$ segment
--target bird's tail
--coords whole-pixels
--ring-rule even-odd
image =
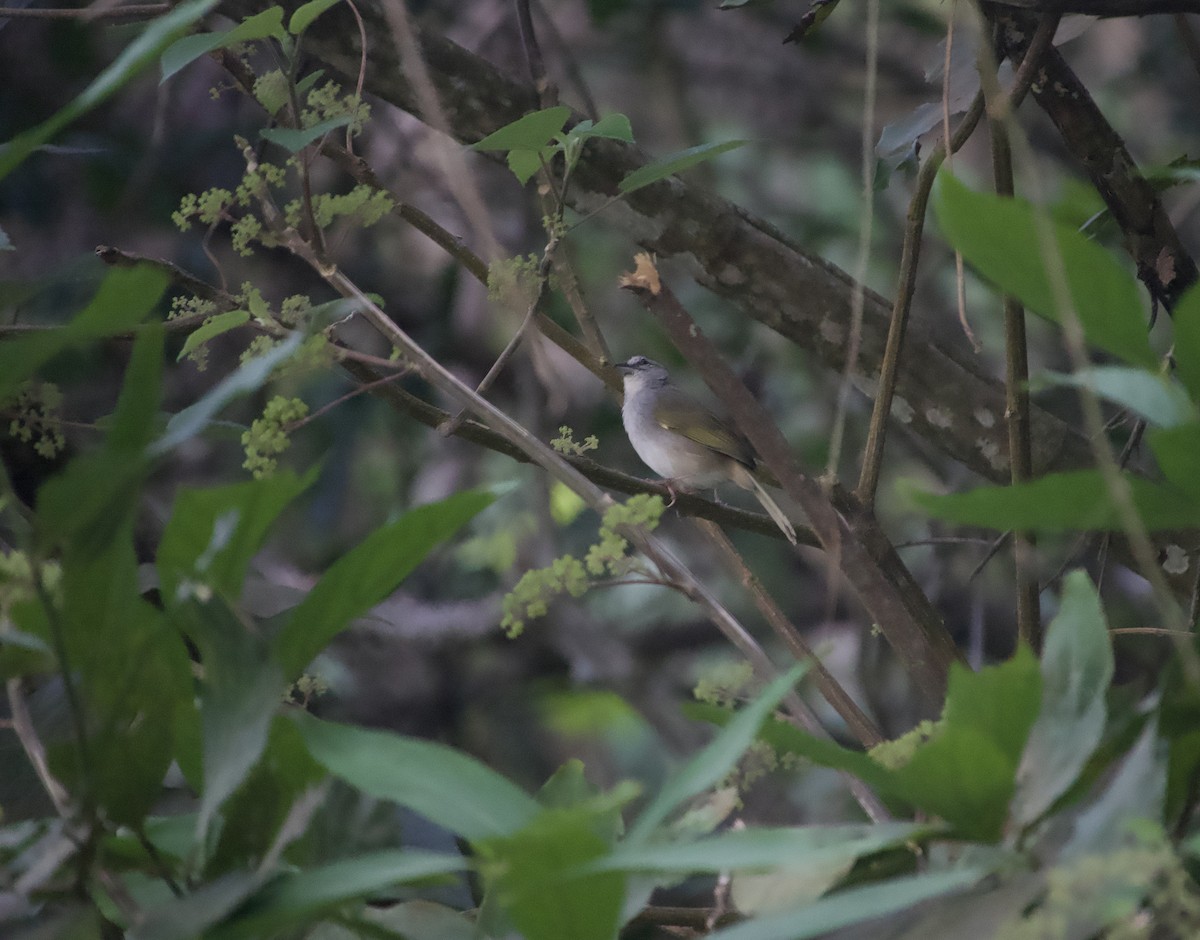
[[[752,485],[750,488],[760,503],[788,540],[793,545],[797,544],[796,532],[793,525],[773,498],[756,478],[749,471],[746,475]]]

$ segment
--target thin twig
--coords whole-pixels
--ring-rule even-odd
[[[1010,479],[1015,486],[1033,478],[1030,430],[1030,408],[1028,359],[1024,307],[1016,297],[1006,294],[1003,298],[1005,332],[1006,390],[1005,418],[1007,423]],[[999,196],[1011,197],[1015,194],[1011,145],[1007,125],[1011,110],[1003,103],[995,59],[987,45],[981,44],[979,60],[982,88],[989,105],[989,126],[995,191]],[[1013,531],[1013,552],[1018,638],[1036,651],[1041,649],[1042,634],[1036,561],[1036,539],[1033,531]],[[1049,14],[1039,28],[1056,29],[1060,17]],[[1001,113],[1000,119],[990,117],[994,113]]]
[[[837,395],[830,437],[826,471],[827,478],[835,479],[838,473],[848,407],[861,346],[865,300],[865,283],[869,265],[874,216],[874,182],[876,163],[874,148],[874,120],[876,107],[879,43],[879,0],[867,0],[865,84],[860,144],[860,207],[858,223],[858,241],[851,296],[851,313],[845,361]]]
[[[404,73],[412,86],[423,113],[423,120],[440,133],[431,139],[440,160],[442,172],[451,191],[483,247],[482,255],[486,258],[497,259],[505,255],[493,231],[486,204],[467,164],[461,148],[451,142],[452,131],[424,57],[407,9],[403,0],[382,0],[382,6]]]
[[[984,112],[985,100],[981,89],[949,142],[943,138],[926,159],[919,173],[917,186],[909,205],[898,283],[880,373],[856,495],[867,508],[873,504],[878,485],[887,428],[898,376],[903,343],[914,293],[928,201],[937,172],[948,151],[953,153],[959,150],[973,132]],[[1034,81],[1038,63],[1052,43],[1055,29],[1043,18],[1017,71],[1007,102],[1010,110],[1017,108]]]
[[[488,266],[486,262],[420,209],[404,201],[394,192],[382,184],[368,163],[360,157],[349,153],[337,145],[327,143],[322,152],[360,182],[389,193],[393,198],[394,206],[393,212],[444,249],[484,286],[488,285]],[[619,388],[611,367],[604,365],[595,352],[542,312],[537,312],[535,319],[539,332],[612,388]],[[578,319],[587,336],[587,317]],[[572,306],[578,318],[581,311],[573,302]]]
[[[827,701],[845,722],[850,731],[864,748],[873,747],[883,741],[884,737],[869,716],[860,709],[849,694],[829,671],[747,565],[735,547],[718,525],[706,520],[696,520],[751,595],[760,611],[778,636],[798,661],[811,663],[818,687]]]
[[[408,372],[404,370],[378,379],[355,386],[351,391],[330,402],[308,415],[289,424],[285,429],[288,434],[305,426],[359,395],[372,393],[376,388],[398,380],[407,376]],[[354,352],[349,349],[345,352]]]
[[[357,104],[362,101],[362,95],[365,83],[368,55],[368,41],[366,27],[362,16],[353,0],[345,0],[354,18],[359,32],[360,56],[359,68],[355,86],[355,99]],[[347,125],[345,132],[345,150],[353,156],[353,131],[351,126]]]
[[[519,31],[532,86],[542,109],[552,106],[556,97],[548,80],[544,62],[532,19],[529,0],[515,0],[516,13]]]
[[[69,793],[50,770],[45,749],[35,729],[21,686],[21,678],[10,678],[5,682],[11,718],[11,726],[38,778],[59,816],[69,821],[74,815]]]
[[[594,121],[599,120],[599,110],[572,49],[564,38],[544,4],[539,0],[534,0],[534,5],[543,22],[561,60],[567,77],[575,89],[583,106],[583,110],[587,117]]]
[[[752,595],[758,607],[789,645],[798,659],[809,662],[815,670],[823,693],[839,713],[846,707],[856,728],[855,733],[877,734],[866,715],[861,713],[808,647],[747,567],[738,552],[715,523],[699,520],[701,527]],[[785,698],[783,704],[790,721],[809,734],[827,740],[831,738],[809,706],[792,690]],[[865,783],[852,775],[843,774],[851,793],[870,819],[875,822],[889,821],[891,817],[881,800]],[[729,637],[763,679],[775,674],[774,667],[760,645],[749,634]]]

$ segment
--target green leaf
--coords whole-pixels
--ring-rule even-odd
[[[764,721],[804,673],[806,666],[799,665],[773,680],[755,702],[742,709],[712,741],[666,781],[659,792],[642,811],[630,829],[626,842],[631,845],[645,841],[676,807],[720,781],[755,740]]]
[[[1098,594],[1085,571],[1073,571],[1064,580],[1060,610],[1047,629],[1041,664],[1042,703],[1021,761],[1012,811],[1014,822],[1023,827],[1037,820],[1071,787],[1102,738],[1107,713],[1105,698],[1113,673],[1114,664],[1107,624]]]
[[[549,778],[535,796],[543,807],[561,809],[587,809],[591,814],[593,831],[609,846],[614,845],[624,829],[622,808],[641,794],[641,786],[628,779],[607,792],[602,792],[585,778],[583,761],[572,759],[566,762]]]
[[[297,712],[290,717],[297,723],[313,757],[337,777],[373,796],[406,806],[445,828],[473,841],[510,835],[529,823],[541,811],[537,802],[517,786],[465,754],[442,745],[387,733],[325,722]]]
[[[217,5],[217,0],[188,0],[161,17],[151,21],[144,31],[75,99],[48,119],[35,127],[19,134],[0,149],[0,179],[4,178],[31,153],[49,141],[66,126],[104,101],[155,60],[161,51]]]
[[[679,874],[752,869],[760,870],[780,868],[796,871],[828,864],[830,860],[847,861],[909,841],[921,839],[936,829],[926,825],[910,823],[820,825],[784,828],[750,828],[728,831],[710,837],[675,843],[622,844],[618,849],[587,866],[588,870],[611,870]]]
[[[197,815],[197,842],[203,844],[211,821],[221,805],[241,784],[264,750],[273,717],[281,701],[286,684],[278,664],[270,660],[265,642],[240,621],[220,598],[206,602],[196,601],[175,607],[175,617],[199,649],[205,675],[200,690],[204,786]]]
[[[202,33],[183,37],[172,44],[162,53],[161,60],[162,75],[161,82],[165,82],[176,73],[200,57],[212,51],[229,47],[238,43],[271,37],[280,38],[285,35],[282,24],[283,10],[279,7],[271,7],[246,19],[238,25],[225,31]]]
[[[629,120],[624,114],[614,113],[604,116],[594,124],[589,121],[582,122],[571,130],[567,136],[584,140],[596,137],[619,140],[629,143],[634,141],[632,130]]]
[[[203,584],[233,601],[239,597],[250,560],[260,549],[270,527],[282,511],[314,482],[318,473],[315,467],[302,477],[285,470],[270,478],[205,489],[182,489],[177,493],[171,515],[161,538],[156,560],[162,597],[168,608],[180,600],[177,591],[181,581]]]
[[[1037,388],[1048,385],[1088,388],[1096,395],[1132,411],[1154,426],[1169,427],[1196,421],[1198,416],[1196,407],[1190,399],[1184,387],[1170,378],[1144,369],[1118,366],[1097,366],[1069,374],[1050,372],[1042,373],[1033,384]]]
[[[181,361],[202,345],[215,337],[238,327],[248,322],[250,318],[249,312],[245,310],[233,310],[210,317],[200,326],[188,335],[184,345],[177,357],[177,361]]]
[[[97,339],[131,331],[145,320],[155,308],[170,282],[167,275],[147,265],[138,265],[131,268],[115,268],[107,274],[89,305],[63,327],[18,337],[0,344],[0,400],[11,396],[21,383],[36,373],[41,366],[63,351],[93,342]]]
[[[438,502],[413,509],[398,520],[373,531],[361,544],[338,560],[291,613],[275,641],[276,654],[288,677],[295,675],[315,656],[352,620],[380,602],[439,544],[449,538],[478,513],[492,503],[494,496],[484,491],[467,491]]]
[[[131,459],[140,459],[155,432],[158,421],[162,382],[164,347],[164,330],[160,323],[152,323],[143,328],[136,336],[118,401],[105,442],[106,449],[115,453],[128,454]]]
[[[289,32],[298,37],[317,17],[341,0],[310,0],[301,6],[293,13],[288,25]]]
[[[136,825],[159,797],[161,782],[171,760],[174,710],[191,699],[192,687],[184,645],[159,611],[140,597],[133,543],[133,504],[126,508],[113,530],[96,547],[76,541],[68,544],[63,558],[62,609],[56,612],[70,669],[80,692],[87,729],[87,764],[74,764],[82,756],[74,742],[70,766],[59,768],[73,793],[84,788],[114,823]]]
[[[259,891],[227,921],[206,935],[209,940],[239,940],[273,935],[282,929],[308,923],[350,901],[368,896],[394,885],[461,871],[467,866],[463,856],[405,849],[380,851],[334,862],[277,878]]]
[[[47,545],[74,540],[75,547],[85,551],[103,551],[111,539],[132,516],[141,484],[149,468],[144,452],[146,442],[153,433],[159,404],[162,366],[163,334],[161,327],[145,330],[136,340],[109,433],[102,450],[87,454],[72,461],[65,470],[42,485],[37,498],[39,536]]]
[[[527,114],[493,132],[471,146],[474,150],[485,151],[529,150],[536,152],[546,146],[556,134],[560,132],[571,113],[568,107],[560,105]]]
[[[1032,482],[1010,486],[985,486],[960,494],[937,495],[918,492],[911,493],[914,501],[934,517],[1001,530],[1026,529],[1041,531],[1120,531],[1122,525],[1103,477],[1094,469],[1049,474]],[[1200,526],[1200,504],[1179,490],[1125,473],[1123,477],[1130,488],[1134,506],[1145,525],[1152,531]]]
[[[743,139],[737,139],[722,142],[699,145],[667,156],[644,166],[627,174],[620,182],[618,188],[624,195],[687,169],[697,164],[742,146],[750,141]]]
[[[933,739],[917,749],[910,761],[893,772],[897,791],[913,803],[953,824],[962,836],[991,842],[1000,836],[1015,787],[1016,770],[1031,727],[1036,718],[1041,684],[1037,661],[1028,648],[1022,646],[1008,662],[974,672],[956,664],[951,667],[943,727]]]
[[[298,331],[294,331],[285,339],[266,353],[242,365],[199,400],[175,414],[168,423],[165,433],[149,447],[153,457],[165,454],[202,430],[215,415],[234,399],[258,389],[268,380],[274,369],[295,353],[306,337]]]
[[[143,920],[128,932],[129,940],[191,940],[204,934],[207,929],[221,920],[246,900],[262,884],[263,876],[252,872],[234,872],[207,883],[188,894],[146,911]]]
[[[583,864],[605,854],[609,845],[595,830],[593,814],[585,809],[544,809],[530,823],[511,835],[486,841],[478,846],[489,894],[502,908],[527,940],[610,940],[615,936],[624,896],[625,877],[617,871],[580,871]]]
[[[314,141],[333,130],[350,124],[353,119],[353,115],[345,114],[324,121],[307,128],[294,129],[274,127],[261,129],[260,135],[265,139],[295,154]]]
[[[1168,428],[1151,428],[1147,433],[1147,439],[1166,480],[1189,496],[1192,501],[1200,503],[1200,422]]]
[[[276,703],[271,703],[267,712],[275,712],[270,720],[266,741],[257,760],[235,790],[220,806],[220,824],[215,827],[217,837],[204,869],[207,877],[239,869],[251,868],[259,863],[279,836],[281,827],[297,802],[328,779],[326,769],[313,760],[296,726],[277,712]]]
[[[807,940],[838,929],[893,914],[931,899],[968,888],[989,874],[988,869],[966,868],[953,871],[932,873],[894,879],[838,892],[814,902],[769,915],[761,916],[729,928],[718,930],[708,935],[709,940]]]
[[[1148,819],[1156,824],[1161,821],[1166,785],[1166,764],[1164,750],[1160,745],[1156,720],[1150,720],[1101,795],[1077,816],[1071,838],[1062,851],[1061,860],[1065,860],[1110,852],[1136,842],[1136,834],[1129,824],[1135,820]]]
[[[1046,265],[1058,261],[1052,254],[1049,260],[1039,237],[1038,214],[1026,201],[971,191],[946,170],[939,172],[932,199],[943,235],[983,276],[1003,291],[1018,298],[1030,311],[1060,324],[1063,318]],[[1071,303],[1088,342],[1128,363],[1153,369],[1157,363],[1147,338],[1147,327],[1137,282],[1109,252],[1065,225],[1047,221],[1057,246]]]
[[[1184,294],[1177,304],[1171,318],[1174,342],[1173,354],[1179,378],[1189,391],[1192,401],[1200,403],[1200,286],[1195,286]]]
[[[522,185],[526,184],[537,172],[541,168],[544,161],[548,163],[554,151],[548,147],[539,151],[531,150],[516,149],[509,151],[506,160],[508,167]]]

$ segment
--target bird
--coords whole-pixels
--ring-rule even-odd
[[[673,493],[672,483],[685,488],[708,488],[727,481],[751,491],[791,544],[798,544],[794,526],[760,481],[765,472],[758,466],[759,458],[748,440],[705,406],[672,383],[667,368],[646,356],[637,355],[615,366],[623,377],[624,397],[622,417],[626,433],[635,451],[643,462],[666,480],[668,488]]]

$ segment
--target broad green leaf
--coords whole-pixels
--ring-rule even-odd
[[[188,0],[161,17],[151,21],[144,31],[75,99],[48,119],[35,127],[19,134],[0,149],[0,179],[4,178],[31,153],[49,141],[66,126],[111,96],[127,82],[158,58],[161,51],[217,5],[217,0]]]
[[[113,537],[132,518],[141,484],[150,467],[143,450],[154,430],[160,396],[164,331],[158,326],[144,330],[134,344],[114,416],[103,449],[80,456],[40,488],[37,499],[40,538],[45,544],[70,543],[76,551],[105,551]]]
[[[284,148],[294,155],[309,144],[333,130],[351,123],[353,115],[345,114],[326,120],[307,128],[293,129],[276,127],[262,129],[259,134],[265,139]]]
[[[530,823],[511,835],[488,840],[477,846],[488,891],[527,940],[610,940],[616,933],[624,895],[625,877],[617,871],[581,871],[582,865],[605,854],[610,845],[595,831],[594,814],[585,809],[543,809]]]
[[[321,915],[355,899],[363,898],[394,885],[461,871],[467,866],[463,856],[412,850],[382,850],[276,878],[256,893],[227,921],[206,935],[211,940],[250,940],[274,934],[283,929],[310,923]]]
[[[473,841],[509,835],[524,827],[541,811],[538,803],[514,784],[467,755],[446,746],[387,733],[321,721],[298,712],[290,717],[297,723],[313,757],[335,775],[370,795],[406,806],[447,829]]]
[[[154,309],[169,283],[168,275],[146,265],[138,265],[131,268],[115,268],[107,274],[88,306],[63,327],[18,337],[0,344],[0,400],[8,397],[43,365],[64,350],[93,342],[97,339],[131,331],[145,320]]]
[[[742,139],[737,139],[716,143],[704,144],[674,153],[631,172],[620,181],[618,188],[621,193],[626,194],[685,170],[695,165],[742,146],[750,141]]]
[[[526,184],[538,171],[542,166],[544,161],[548,164],[554,152],[552,148],[548,147],[539,150],[514,149],[508,152],[506,162],[510,170],[522,185]]]
[[[183,37],[169,46],[161,55],[162,82],[166,81],[176,73],[200,57],[212,51],[244,42],[271,37],[280,38],[285,35],[282,24],[283,10],[276,5],[248,18],[238,25],[226,31],[203,33]]]
[[[493,132],[471,146],[477,151],[539,150],[547,145],[557,133],[561,131],[571,112],[568,107],[560,105],[527,114]]]
[[[923,838],[936,828],[914,823],[820,825],[785,828],[750,828],[728,831],[698,840],[670,843],[622,844],[613,852],[587,866],[587,870],[613,870],[678,874],[752,869],[757,870],[780,868],[798,870],[827,863],[831,858],[850,860],[912,840]]]
[[[122,388],[105,442],[106,449],[114,453],[128,454],[131,460],[139,459],[155,432],[158,422],[163,369],[164,343],[164,330],[160,323],[148,324],[137,334],[123,381]]]
[[[1191,683],[1178,662],[1174,662],[1160,683],[1161,699],[1158,710],[1160,733],[1169,746],[1164,820],[1168,828],[1180,819],[1181,813],[1189,808],[1194,798],[1194,783],[1200,776],[1200,690]],[[1200,847],[1200,838],[1195,843]]]
[[[673,810],[685,801],[714,785],[722,779],[756,738],[764,721],[805,672],[803,665],[793,668],[770,683],[756,701],[737,713],[712,741],[666,781],[659,792],[642,811],[631,827],[626,842],[631,845],[645,841]]]
[[[912,494],[916,503],[934,517],[1001,530],[1022,529],[1045,531],[1083,530],[1088,531],[1120,531],[1122,525],[1104,479],[1097,470],[1080,470],[1050,474],[1028,483],[1009,486],[985,486],[960,494],[937,495],[918,492]],[[1134,506],[1145,525],[1152,531],[1200,526],[1200,504],[1179,490],[1125,473],[1123,477],[1130,489]]]
[[[310,0],[297,9],[292,15],[288,24],[288,31],[294,35],[299,35],[320,15],[341,0]]]
[[[1158,736],[1157,720],[1149,720],[1134,746],[1124,758],[1116,774],[1109,779],[1104,790],[1093,803],[1077,815],[1072,836],[1062,851],[1061,858],[1066,860],[1113,851],[1136,842],[1136,836],[1129,823],[1137,820],[1150,820],[1157,824],[1161,819],[1166,787],[1166,768],[1165,753]]]
[[[233,601],[239,597],[249,563],[260,548],[270,527],[284,508],[312,484],[318,474],[315,467],[302,477],[285,470],[269,478],[204,489],[181,489],[177,494],[171,515],[160,541],[156,561],[164,604],[171,608],[177,601],[177,588],[182,580],[204,584]]]
[[[1011,868],[968,890],[923,906],[914,918],[905,918],[905,923],[896,930],[888,930],[887,940],[986,940],[1000,940],[1004,935],[1003,926],[1019,931],[1017,925],[1035,902],[1046,894],[1046,878],[1044,872],[1023,873],[1025,863],[1013,856]],[[867,927],[839,940],[876,940]]]
[[[234,872],[207,883],[191,892],[145,912],[143,919],[127,933],[129,940],[192,940],[204,934],[207,929],[218,923],[253,894],[262,883],[263,876],[254,872]]]
[[[1005,663],[973,671],[956,664],[951,667],[943,726],[933,739],[917,749],[910,761],[893,772],[897,792],[918,806],[950,822],[963,836],[991,842],[1000,836],[1015,787],[1016,772],[1031,726],[1036,718],[1041,686],[1037,660],[1026,647],[1022,647]]]
[[[806,940],[824,935],[828,932],[899,912],[925,901],[968,888],[990,874],[986,868],[965,868],[957,870],[897,878],[839,892],[811,903],[774,914],[759,917],[709,934],[709,940]]]
[[[1042,704],[1021,761],[1012,811],[1014,821],[1023,828],[1041,817],[1074,782],[1101,739],[1107,714],[1105,698],[1114,667],[1108,629],[1097,591],[1084,571],[1073,571],[1064,581],[1060,610],[1047,629],[1041,662]]]
[[[1057,385],[1090,389],[1094,394],[1131,411],[1143,418],[1152,426],[1169,427],[1196,421],[1198,417],[1196,405],[1190,400],[1184,387],[1169,377],[1143,369],[1119,366],[1099,366],[1068,374],[1051,372],[1041,373],[1034,382],[1035,387]]]
[[[603,117],[593,125],[591,121],[584,121],[572,128],[568,136],[583,139],[598,137],[621,140],[625,142],[632,143],[634,139],[630,122],[624,114],[612,113]]]
[[[363,542],[336,562],[291,613],[275,640],[276,655],[288,676],[294,676],[350,622],[384,599],[437,545],[449,538],[480,511],[490,505],[495,497],[484,491],[467,491],[438,502],[413,509],[396,521],[373,531]]]
[[[270,351],[242,365],[199,400],[175,414],[168,423],[165,433],[149,447],[152,456],[161,456],[201,431],[215,415],[234,399],[258,389],[267,381],[275,368],[293,355],[306,338],[300,331],[294,331]]]
[[[255,866],[278,837],[281,828],[296,802],[328,779],[327,771],[312,758],[296,726],[276,712],[270,720],[267,738],[260,756],[235,790],[221,806],[215,846],[208,857],[204,872],[208,877]],[[277,711],[272,704],[267,711]]]
[[[1181,298],[1172,314],[1171,320],[1174,340],[1173,354],[1179,378],[1188,390],[1193,402],[1200,403],[1200,285],[1193,287]]]
[[[146,461],[130,458],[128,454],[103,450],[78,456],[65,469],[42,485],[37,494],[38,538],[40,546],[48,552],[70,542],[81,551],[100,552],[124,523],[136,502],[148,469]]]
[[[205,671],[200,693],[204,785],[197,817],[197,841],[203,844],[211,821],[223,802],[237,789],[263,752],[273,717],[282,699],[286,684],[278,665],[269,658],[265,642],[240,621],[219,597],[206,602],[198,600],[175,607],[175,617],[198,648]]]
[[[67,786],[76,793],[85,787],[105,815],[116,823],[136,825],[159,797],[161,781],[171,761],[174,708],[191,699],[192,687],[185,647],[160,612],[140,597],[133,541],[133,505],[128,505],[117,525],[95,546],[69,542],[63,555],[62,606],[54,615],[62,638],[64,663],[69,663],[81,699],[88,737],[86,764],[61,768]],[[73,742],[72,757],[83,757]]]
[[[938,175],[932,201],[943,234],[983,276],[1003,291],[1017,297],[1030,311],[1061,324],[1063,318],[1046,265],[1059,261],[1042,248],[1035,208],[1025,201],[971,191],[945,169]],[[1071,303],[1088,342],[1130,364],[1153,369],[1157,363],[1147,338],[1147,325],[1137,283],[1109,252],[1069,227],[1047,220],[1058,250]]]
[[[424,900],[416,900],[399,903],[385,908],[373,908],[364,912],[363,919],[370,925],[376,925],[395,932],[406,938],[419,938],[423,940],[488,940],[470,913],[461,913],[447,906]],[[362,934],[356,932],[341,938],[320,938],[320,940],[361,940]]]
[[[188,335],[184,345],[177,357],[177,361],[181,361],[199,347],[213,338],[238,327],[248,322],[250,318],[249,312],[245,310],[233,310],[210,317],[200,326]]]
[[[1150,428],[1147,433],[1147,439],[1161,470],[1167,481],[1189,496],[1192,501],[1200,502],[1200,421],[1169,428]]]

